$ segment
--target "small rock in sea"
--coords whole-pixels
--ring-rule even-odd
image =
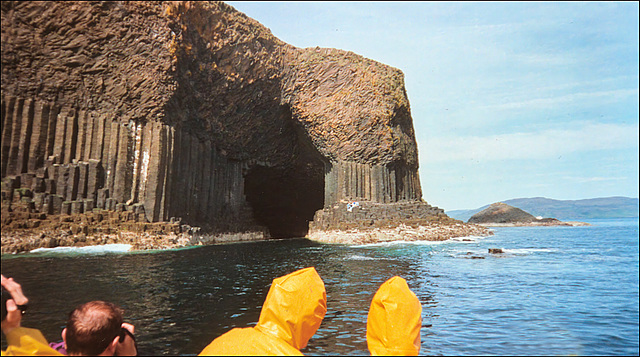
[[[471,259],[485,259],[485,257],[479,256],[472,256]]]
[[[494,254],[500,254],[505,252],[502,249],[498,248],[489,248],[488,251],[489,253]]]

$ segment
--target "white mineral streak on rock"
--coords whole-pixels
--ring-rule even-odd
[[[150,157],[150,155],[148,151],[143,151],[142,158],[142,166],[140,172],[140,192],[143,198],[146,190],[146,186],[147,182],[148,172]]]
[[[142,139],[142,123],[135,125],[135,122],[130,122],[131,134],[134,138],[133,173],[133,179],[131,191],[131,202],[136,202],[138,199],[138,194],[140,174],[139,169],[142,165],[141,160],[141,155],[140,155]]]

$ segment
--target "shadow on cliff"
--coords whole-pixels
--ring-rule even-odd
[[[244,191],[248,202],[252,208],[255,220],[268,228],[271,238],[286,238],[303,237],[307,235],[309,228],[309,221],[313,220],[316,211],[322,209],[324,205],[325,185],[324,178],[326,161],[311,143],[309,137],[302,128],[293,121],[290,110],[285,106],[281,108],[281,115],[287,118],[291,130],[294,134],[288,139],[293,141],[294,152],[291,162],[287,165],[274,167],[260,166],[253,166],[244,177]]]
[[[324,195],[324,181],[315,177],[298,175],[295,170],[288,170],[256,166],[245,176],[245,191],[247,200],[253,209],[254,217],[258,223],[267,227],[271,236],[275,238],[305,237],[308,232],[309,222],[313,220],[315,211],[322,208]]]

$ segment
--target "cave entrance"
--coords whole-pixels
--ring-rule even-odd
[[[324,168],[322,162],[319,163],[308,163],[303,166],[297,165],[289,169],[258,166],[251,168],[245,177],[245,197],[253,209],[254,217],[258,223],[268,228],[271,238],[285,238],[304,237],[309,231],[309,221],[313,220],[316,211],[323,208],[324,202]]]
[[[274,166],[262,165],[257,165],[250,167],[244,178],[244,190],[246,199],[252,208],[255,220],[260,224],[268,228],[271,238],[288,238],[305,237],[309,229],[309,222],[313,220],[315,212],[324,207],[325,171],[325,166],[328,162],[313,145],[306,131],[296,120],[292,119],[291,109],[287,106],[280,106],[279,117],[283,122],[282,140],[290,144],[291,158],[289,162]]]

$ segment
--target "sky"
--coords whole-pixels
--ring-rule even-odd
[[[639,177],[639,31],[638,2],[226,2],[270,29],[274,36],[296,47],[321,47],[343,49],[400,69],[404,74],[418,147],[420,177],[424,201],[445,210],[474,209],[492,203],[516,198],[543,197],[560,200],[572,200],[615,196],[638,197]]]

